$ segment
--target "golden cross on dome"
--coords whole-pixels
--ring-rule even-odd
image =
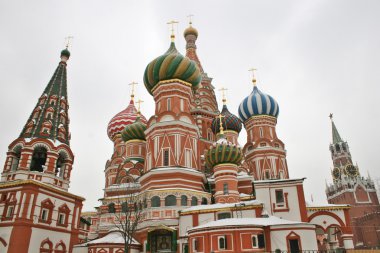
[[[218,90],[221,91],[222,95],[222,100],[224,106],[226,103],[226,96],[225,91],[229,90],[228,89],[223,87],[220,89]]]
[[[226,117],[224,116],[220,113],[218,116],[215,117],[219,118],[220,128],[219,127],[220,131],[220,134],[223,135],[224,133],[224,131],[222,122],[222,118]]]
[[[329,116],[330,120],[333,120],[333,113],[330,113]]]
[[[134,97],[135,93],[134,95],[135,91],[135,86],[139,83],[132,81],[134,82],[129,83],[128,86],[129,84],[132,88],[131,89],[131,98],[134,102]]]
[[[169,25],[171,25],[171,41],[174,42],[175,36],[174,32],[175,31],[174,26],[174,25],[180,23],[177,21],[173,20],[166,23]]]
[[[142,104],[144,101],[140,99],[139,98],[137,102],[136,102],[138,105],[138,113],[140,113],[141,102]]]
[[[191,27],[192,23],[192,18],[194,15],[193,14],[189,14],[187,17],[189,18],[189,24]]]
[[[255,87],[256,85],[256,73],[257,69],[256,68],[252,68],[248,70],[251,72],[252,72],[252,82]]]
[[[67,50],[70,45],[71,40],[75,37],[72,36],[67,36],[69,37],[65,37],[65,44]]]

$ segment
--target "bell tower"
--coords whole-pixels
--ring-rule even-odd
[[[74,157],[70,147],[70,139],[69,124],[70,120],[68,114],[69,105],[67,95],[67,77],[66,68],[70,53],[66,48],[61,53],[61,60],[53,75],[41,96],[40,96],[19,137],[10,144],[2,175],[2,181],[8,181],[30,179],[37,180],[58,187],[67,191],[69,187],[70,178]]]

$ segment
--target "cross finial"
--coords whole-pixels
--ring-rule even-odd
[[[252,82],[255,87],[256,85],[256,73],[257,69],[256,68],[252,68],[248,70],[251,72],[252,72]]]
[[[229,90],[228,89],[223,87],[220,89],[218,90],[221,91],[222,95],[222,100],[224,106],[226,103],[226,96],[225,91]]]
[[[222,122],[222,118],[226,117],[224,116],[220,113],[218,116],[215,117],[219,118],[220,127],[219,128],[220,130],[219,132],[222,136],[224,133],[224,131]]]
[[[139,98],[137,102],[136,102],[138,105],[138,112],[140,115],[140,111],[141,103],[145,102],[144,101],[140,99]]]
[[[169,25],[171,25],[171,41],[174,42],[175,38],[175,32],[174,34],[175,28],[174,30],[174,25],[180,23],[177,21],[173,20],[166,23]]]
[[[138,83],[133,81],[134,82],[129,83],[128,86],[129,84],[132,88],[131,89],[131,100],[134,101],[134,99],[135,93],[134,95],[135,91],[135,85],[139,84]]]
[[[192,23],[192,18],[194,15],[193,14],[189,14],[187,17],[189,18],[189,24],[191,27]]]
[[[75,37],[72,36],[69,36],[65,37],[65,46],[67,50],[70,45],[71,40]]]
[[[330,113],[329,116],[329,117],[332,122],[333,118],[333,113]]]

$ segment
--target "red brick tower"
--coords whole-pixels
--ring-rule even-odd
[[[198,35],[198,31],[192,26],[192,22],[190,22],[189,27],[184,31],[184,35],[186,42],[186,56],[190,59],[194,61],[197,65],[200,71],[202,78],[200,85],[194,90],[194,95],[191,102],[191,113],[195,120],[196,124],[199,128],[201,137],[200,142],[200,153],[203,154],[206,148],[215,141],[215,136],[211,129],[211,125],[213,120],[219,113],[217,101],[215,96],[214,87],[212,84],[212,78],[208,77],[207,73],[205,73],[200,61],[197,55],[196,48],[197,50],[196,42]]]
[[[73,245],[79,242],[79,221],[83,198],[68,192],[74,157],[70,147],[70,137],[69,126],[66,72],[67,61],[71,53],[66,49],[61,52],[61,60],[56,70],[37,103],[19,137],[9,145],[6,159],[0,183],[0,224],[1,230],[0,239],[3,243],[0,247],[0,252],[52,252],[54,248],[61,252],[71,252]]]
[[[260,91],[256,85],[256,78],[253,76],[253,90],[251,94],[243,100],[239,107],[239,115],[243,122],[247,133],[247,142],[243,149],[245,156],[245,163],[244,167],[248,168],[256,180],[281,179],[285,179],[289,178],[286,156],[286,152],[284,144],[277,136],[276,129],[277,119],[279,112],[279,107],[277,102],[270,96]]]
[[[355,247],[371,247],[378,246],[380,241],[380,207],[374,183],[369,176],[366,178],[361,174],[358,166],[352,164],[352,158],[349,147],[347,142],[342,140],[338,131],[332,118],[332,114],[330,114],[332,129],[332,142],[330,145],[330,150],[334,168],[332,169],[333,184],[327,186],[326,191],[328,202],[332,204],[350,204],[351,208],[349,212],[354,235],[354,243]]]

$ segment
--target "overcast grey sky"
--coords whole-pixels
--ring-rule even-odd
[[[106,133],[107,124],[114,115],[126,107],[129,100],[129,82],[138,80],[137,97],[143,98],[142,112],[148,119],[154,111],[154,102],[144,87],[142,80],[144,69],[152,59],[166,51],[169,45],[169,29],[165,22],[174,19],[179,21],[176,44],[181,53],[185,53],[185,43],[182,34],[188,23],[187,14],[194,14],[193,23],[199,32],[198,54],[205,70],[214,79],[213,84],[219,89],[222,85],[230,89],[227,94],[229,110],[236,114],[238,105],[251,91],[249,67],[258,67],[258,85],[261,90],[273,96],[280,105],[277,133],[286,145],[290,176],[294,178],[305,177],[305,194],[308,201],[312,193],[317,202],[325,201],[325,179],[331,181],[330,170],[332,164],[328,147],[331,140],[331,127],[328,114],[334,112],[335,122],[342,137],[349,142],[354,161],[359,163],[361,174],[371,173],[372,178],[379,178],[380,156],[378,152],[380,121],[379,97],[380,91],[380,1],[359,0],[355,1],[342,0],[246,1],[82,1],[75,0],[55,1],[10,1],[0,0],[0,108],[1,112],[0,137],[0,165],[4,164],[7,147],[19,134],[59,62],[59,54],[64,45],[64,36],[74,35],[68,67],[68,87],[72,138],[71,147],[76,156],[71,179],[71,192],[86,197],[84,210],[91,210],[99,204],[98,199],[103,196],[105,163],[112,155],[112,144]],[[245,132],[240,137],[240,144],[245,145]]]

